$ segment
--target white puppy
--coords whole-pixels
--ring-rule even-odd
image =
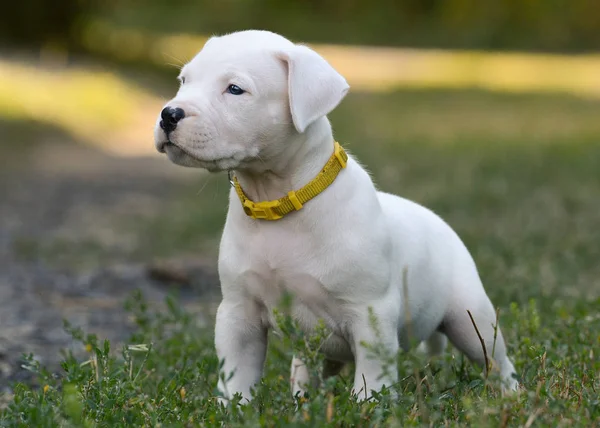
[[[181,70],[179,91],[159,115],[155,131],[155,146],[177,164],[217,171],[229,171],[233,177],[228,213],[220,247],[219,272],[223,297],[217,313],[215,339],[218,357],[224,360],[224,373],[233,375],[218,385],[225,398],[237,393],[250,400],[252,388],[261,378],[267,345],[267,330],[274,327],[273,310],[284,293],[293,295],[292,314],[306,332],[310,332],[322,318],[332,333],[322,348],[327,360],[328,375],[334,373],[346,362],[355,361],[354,392],[365,398],[369,392],[397,382],[394,372],[382,377],[382,362],[372,358],[362,343],[376,341],[369,315],[370,309],[378,321],[380,336],[376,344],[395,356],[400,347],[407,349],[411,340],[424,341],[430,353],[442,352],[448,339],[474,362],[484,365],[482,346],[467,311],[471,312],[491,357],[491,349],[506,391],[518,388],[500,331],[494,344],[495,311],[484,290],[471,255],[454,231],[439,217],[421,205],[377,190],[367,172],[335,145],[327,115],[339,104],[349,89],[345,79],[314,51],[267,31],[244,31],[210,39],[199,54]],[[294,393],[309,381],[307,370],[296,357],[291,365]]]

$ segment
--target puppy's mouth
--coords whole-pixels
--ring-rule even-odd
[[[193,155],[181,147],[171,141],[167,141],[158,146],[158,151],[166,154],[170,161],[181,166],[206,169],[210,172],[216,172],[233,169],[239,164],[233,157],[227,157],[215,159],[201,159]]]
[[[158,145],[157,149],[159,153],[166,153],[166,146],[174,144],[169,140],[162,142]]]

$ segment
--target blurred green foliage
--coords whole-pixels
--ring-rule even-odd
[[[600,0],[324,0],[146,0],[109,0],[101,2],[96,0],[62,0],[58,3],[41,0],[27,0],[12,5],[13,12],[3,14],[0,20],[0,38],[12,42],[41,43],[49,41],[77,46],[80,32],[92,19],[104,19],[119,25],[160,32],[219,33],[248,28],[268,29],[282,33],[291,38],[308,42],[325,42],[424,47],[558,51],[592,51],[600,48]]]
[[[9,2],[3,5],[3,10],[0,16],[0,44],[14,43],[32,45],[54,44],[59,45],[73,45],[73,41],[77,39],[77,33],[90,17],[92,10],[90,1],[82,0],[62,0],[56,2],[41,0],[24,0],[16,2]]]

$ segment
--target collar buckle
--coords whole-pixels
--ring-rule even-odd
[[[243,208],[245,213],[250,217],[256,219],[272,220],[276,220],[284,217],[277,212],[273,209],[276,208],[280,205],[280,201],[274,201],[262,202],[256,203],[248,199],[246,199],[243,204]]]

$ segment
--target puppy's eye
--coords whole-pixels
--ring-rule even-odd
[[[228,86],[226,92],[227,92],[233,95],[241,95],[246,92],[238,86],[233,84],[232,84]]]
[[[185,84],[186,80],[184,76],[181,76],[179,79],[181,83],[181,84]]]

